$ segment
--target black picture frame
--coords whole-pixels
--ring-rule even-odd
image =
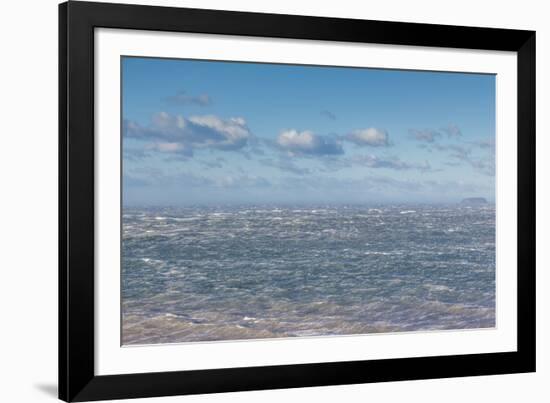
[[[59,398],[66,401],[82,401],[330,385],[527,372],[535,371],[535,54],[535,31],[452,26],[284,15],[70,1],[59,5]],[[184,32],[351,42],[510,51],[517,52],[518,225],[517,296],[517,352],[512,352],[289,365],[96,376],[94,370],[94,29],[99,27],[141,30]]]

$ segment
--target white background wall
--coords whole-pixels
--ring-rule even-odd
[[[53,401],[56,395],[57,355],[57,0],[25,0],[0,3],[0,223],[0,402],[34,402]],[[221,9],[388,20],[528,29],[537,30],[537,233],[538,373],[529,374],[284,390],[139,400],[149,402],[220,402],[339,401],[343,402],[384,401],[428,402],[503,401],[547,402],[550,397],[550,321],[549,272],[550,258],[548,244],[550,239],[545,228],[549,225],[549,195],[546,173],[550,173],[550,160],[545,154],[549,149],[550,67],[550,27],[544,1],[528,0],[508,2],[492,0],[488,1],[393,0],[375,1],[340,0],[331,2],[296,0],[259,1],[245,0],[194,0],[136,1],[142,3]]]

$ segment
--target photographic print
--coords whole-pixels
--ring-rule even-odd
[[[495,75],[468,73],[137,57],[121,57],[122,103],[122,257],[121,285],[122,345],[133,345],[429,331],[495,328]]]

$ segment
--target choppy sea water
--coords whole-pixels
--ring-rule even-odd
[[[493,206],[386,206],[375,208],[353,206],[321,207],[303,207],[250,206],[244,207],[172,208],[124,208],[122,252],[122,344],[144,344],[370,333],[495,327],[495,211]]]

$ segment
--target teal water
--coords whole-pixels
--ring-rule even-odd
[[[122,326],[123,344],[144,344],[307,336],[319,336],[389,332],[486,328],[495,326],[495,206],[408,206],[368,207],[352,206],[262,206],[175,208],[124,208],[122,252]]]

